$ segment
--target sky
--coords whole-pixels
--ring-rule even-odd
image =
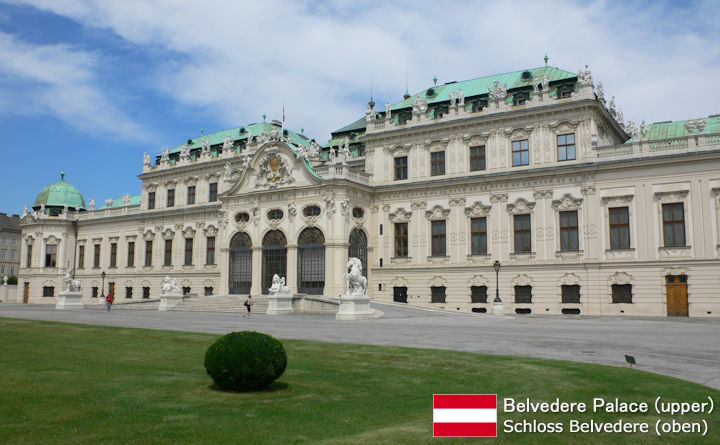
[[[122,0],[0,0],[0,212],[21,213],[24,205],[32,206],[38,193],[66,170],[66,180],[78,188],[88,202],[140,193],[143,152],[159,155],[162,146],[174,147],[201,135],[261,121],[264,112],[269,120],[281,118],[283,104],[286,111],[286,126],[325,143],[333,131],[362,117],[371,93],[377,103],[401,101],[406,85],[412,95],[430,86],[435,75],[443,83],[543,66],[546,53],[551,66],[574,72],[588,64],[596,82],[602,81],[606,97],[615,97],[627,120],[651,122],[697,118],[720,113],[720,1],[682,1],[399,1],[387,2],[325,1]]]

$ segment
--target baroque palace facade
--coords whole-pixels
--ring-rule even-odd
[[[372,99],[363,118],[336,131],[324,146],[275,122],[254,124],[203,136],[143,161],[142,194],[110,200],[98,208],[64,180],[45,188],[23,218],[20,284],[24,302],[54,302],[61,287],[59,276],[74,267],[86,303],[95,302],[106,280],[119,300],[159,298],[161,282],[166,275],[175,277],[186,293],[200,295],[264,294],[274,273],[286,277],[292,293],[338,296],[344,292],[347,257],[361,258],[373,299],[461,311],[490,312],[497,289],[507,312],[516,313],[711,317],[720,313],[720,117],[639,125],[626,121],[587,69],[574,73],[548,66],[434,86],[378,111]]]

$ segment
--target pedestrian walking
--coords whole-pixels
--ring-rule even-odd
[[[245,306],[247,310],[246,314],[243,314],[243,318],[250,318],[251,316],[251,307],[253,304],[253,299],[252,295],[249,295],[247,300],[244,302],[244,306]]]
[[[114,297],[111,292],[106,297],[106,303],[107,311],[109,312],[114,301]]]

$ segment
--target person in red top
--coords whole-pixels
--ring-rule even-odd
[[[109,293],[106,298],[106,304],[108,313],[109,312],[114,301],[114,296],[111,294],[113,293]]]

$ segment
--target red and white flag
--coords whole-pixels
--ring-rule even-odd
[[[497,437],[497,394],[434,394],[433,399],[433,437]]]

